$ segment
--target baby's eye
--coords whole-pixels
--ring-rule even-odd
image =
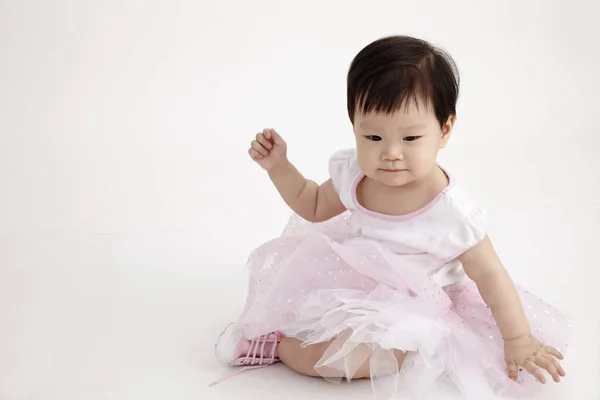
[[[414,141],[420,138],[422,136],[408,136],[404,138],[404,140],[409,142]]]
[[[365,137],[368,139],[374,141],[379,141],[383,139],[380,136],[376,135],[370,135]]]

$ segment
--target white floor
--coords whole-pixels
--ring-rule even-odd
[[[205,259],[200,245],[202,234],[189,232],[164,232],[70,237],[64,235],[3,239],[0,244],[0,400],[52,400],[219,399],[302,399],[369,398],[370,388],[366,382],[338,386],[296,375],[281,366],[248,372],[209,389],[208,384],[228,372],[213,358],[213,344],[222,327],[237,315],[243,305],[246,283],[242,258],[237,265],[227,265],[218,259]],[[532,224],[509,241],[499,245],[509,261],[514,259],[508,245],[521,255],[528,247],[531,260],[521,260],[518,265],[530,264],[527,271],[512,271],[514,276],[576,318],[579,328],[565,365],[568,375],[562,384],[553,386],[550,398],[591,400],[599,399],[600,355],[598,335],[600,325],[599,296],[594,282],[577,280],[599,266],[594,257],[594,234],[600,213],[597,206],[569,212],[569,218],[560,210],[541,210],[537,215],[529,211]],[[543,232],[544,226],[535,221],[550,217],[562,227],[561,233]],[[544,236],[532,250],[525,237],[538,238]]]

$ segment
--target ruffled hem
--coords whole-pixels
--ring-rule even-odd
[[[343,377],[350,381],[358,368],[370,359],[370,371],[375,398],[379,399],[396,398],[421,398],[443,380],[447,386],[456,388],[465,398],[474,399],[488,398],[492,395],[528,395],[527,389],[535,380],[524,375],[518,383],[509,380],[503,367],[502,346],[497,328],[489,329],[488,337],[482,337],[453,309],[443,316],[426,316],[419,312],[421,299],[405,296],[384,285],[379,285],[369,293],[355,290],[323,290],[310,294],[296,307],[296,320],[280,329],[284,335],[302,340],[303,346],[332,341],[325,353],[315,366],[315,370],[330,382],[340,382]],[[400,367],[396,361],[395,350],[407,351],[407,356]],[[479,323],[486,319],[478,316]]]

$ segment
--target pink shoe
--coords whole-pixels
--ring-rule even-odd
[[[280,332],[275,332],[267,334],[251,340],[244,338],[241,332],[236,324],[229,324],[221,334],[215,346],[215,353],[218,360],[222,363],[231,366],[244,366],[244,368],[213,383],[209,386],[212,386],[232,377],[246,370],[262,368],[269,366],[280,361],[278,357],[277,348],[279,343],[283,336]]]

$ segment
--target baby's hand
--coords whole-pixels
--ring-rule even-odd
[[[251,146],[248,152],[252,159],[256,162],[263,168],[268,171],[274,168],[282,167],[288,164],[287,153],[287,146],[285,142],[274,129],[264,129],[262,132],[257,134],[255,140],[252,141]]]
[[[507,364],[509,378],[515,381],[518,377],[519,371],[523,371],[518,367],[520,366],[524,368],[538,379],[542,383],[547,383],[542,371],[539,367],[545,369],[553,378],[555,382],[560,382],[560,376],[564,377],[566,374],[556,359],[563,360],[563,355],[556,349],[550,346],[543,345],[540,341],[529,335],[504,341],[505,357]]]

